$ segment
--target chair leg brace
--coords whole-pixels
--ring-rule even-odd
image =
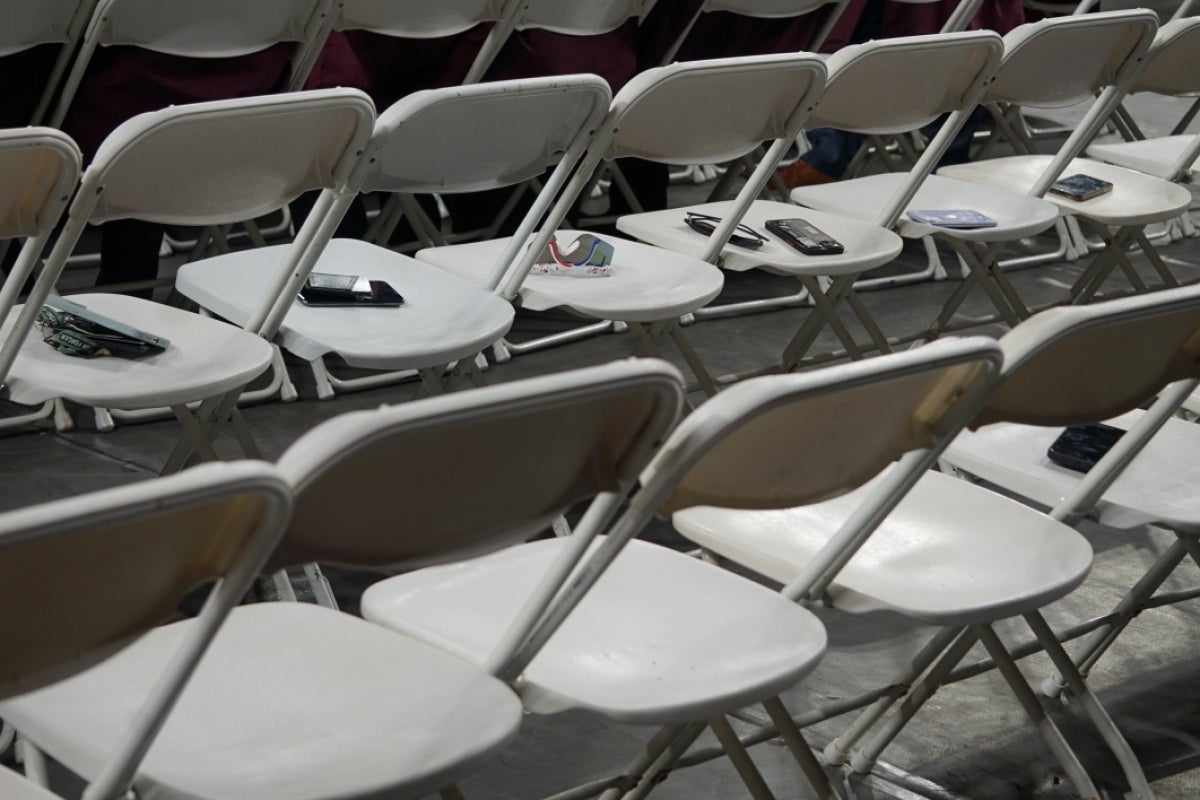
[[[1063,768],[1068,779],[1082,798],[1093,800],[1099,797],[1099,792],[1074,753],[1025,680],[1019,669],[990,625],[976,625],[974,629],[978,637],[994,660],[1001,674]]]
[[[698,382],[700,388],[708,398],[717,394],[716,382],[687,338],[678,319],[656,321],[647,325],[640,322],[627,322],[628,328],[635,336],[638,355],[662,358],[659,343],[669,335]]]
[[[1143,771],[1128,743],[1092,692],[1045,620],[1038,611],[1025,613],[1024,617],[1071,690],[1077,697],[1085,713],[1121,766],[1135,797],[1145,800],[1151,800],[1153,795]]]
[[[1145,608],[1148,601],[1182,561],[1187,553],[1186,538],[1178,534],[1177,540],[1171,544],[1110,612],[1108,624],[1096,630],[1082,646],[1073,662],[1085,679],[1098,660],[1115,641],[1128,624]],[[1043,694],[1049,697],[1057,697],[1067,686],[1060,674],[1056,674],[1045,681],[1042,687]]]

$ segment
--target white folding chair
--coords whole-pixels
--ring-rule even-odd
[[[889,224],[904,238],[947,243],[968,268],[970,275],[952,294],[929,330],[919,334],[931,338],[948,330],[956,312],[976,281],[980,282],[1000,316],[1011,327],[1029,313],[1006,281],[981,280],[976,273],[986,277],[997,271],[998,253],[1004,245],[1049,229],[1058,220],[1058,208],[1048,201],[1013,191],[1000,191],[961,180],[955,180],[916,169],[907,174],[885,173],[845,180],[830,184],[796,188],[791,195],[792,200],[804,206],[863,219],[891,220]],[[970,209],[984,214],[996,221],[996,226],[966,230],[943,228],[917,222],[903,215],[907,210]],[[930,168],[939,159],[966,117],[974,110],[974,105],[960,107],[960,118],[948,120],[923,158],[930,158],[929,149],[934,149],[933,161],[923,161]],[[891,83],[877,82],[855,88],[865,107],[879,107],[878,98],[893,89]],[[816,332],[813,320],[806,338],[793,343],[796,358],[806,350]],[[832,127],[846,127],[838,119],[838,112],[847,113],[845,108],[818,110],[817,116],[832,115]],[[908,81],[920,83],[927,79],[910,70]],[[876,125],[886,124],[883,110],[877,111]],[[995,68],[994,62],[982,85],[989,83]],[[902,105],[891,113],[907,113]],[[934,65],[922,67],[927,75]],[[862,114],[851,106],[848,113]],[[967,325],[980,324],[977,319]]]
[[[596,498],[576,532],[584,545],[609,519],[677,417],[682,401],[681,376],[667,364],[643,361],[614,364],[336,417],[305,435],[283,455],[278,466],[296,492],[295,514],[271,567],[316,559],[374,568],[412,569],[473,556],[529,538],[577,502]],[[517,694],[476,665],[413,637],[402,637],[356,618],[311,604],[280,602],[242,606],[233,611],[133,781],[141,796],[307,800],[378,797],[417,798],[443,789],[499,751],[517,731],[522,715]],[[171,643],[194,626],[187,620],[156,630],[113,660],[68,683],[0,705],[0,714],[69,768],[88,776],[95,760],[87,743],[108,741],[128,723],[128,709],[138,698],[129,676],[153,669]]]
[[[412,258],[363,241],[329,238],[349,201],[361,190],[413,193],[474,191],[518,184],[557,164],[555,173],[527,216],[525,229],[534,226],[583,153],[591,133],[607,110],[610,94],[604,81],[594,76],[567,76],[483,84],[414,93],[383,113],[356,170],[342,194],[317,208],[328,214],[320,236],[305,245],[310,256],[284,289],[271,282],[280,248],[258,248],[187,265],[177,274],[178,291],[223,317],[241,324],[266,297],[275,304],[270,327],[278,325],[282,346],[312,364],[321,394],[397,380],[398,375],[419,374],[429,391],[440,392],[460,373],[482,382],[474,361],[481,350],[498,341],[510,328],[515,314],[510,304],[492,292]],[[406,301],[396,309],[338,309],[305,307],[293,299],[310,269],[320,272],[362,275],[389,281]],[[358,379],[339,379],[326,369],[323,358],[333,353],[352,366],[390,372]],[[478,269],[503,273],[512,260],[498,249]]]
[[[220,224],[277,209],[305,190],[341,187],[368,140],[375,113],[368,97],[355,90],[330,90],[180,106],[137,116],[120,126],[102,145],[71,204],[68,218],[24,307],[3,324],[0,375],[8,368],[7,389],[14,403],[37,404],[57,397],[99,408],[136,409],[170,407],[184,427],[184,436],[165,466],[166,472],[181,468],[194,456],[213,460],[212,439],[229,423],[244,450],[253,455],[255,447],[235,407],[241,388],[270,367],[276,355],[261,326],[270,310],[268,303],[243,329],[161,304],[128,296],[91,293],[74,296],[74,300],[105,316],[171,340],[166,350],[140,359],[70,357],[47,345],[34,327],[35,318],[87,223],[135,217],[166,224]],[[278,254],[275,269],[290,276],[322,221],[319,217],[302,229],[293,248]],[[169,168],[178,179],[164,183],[160,175]],[[194,414],[187,405],[204,401]]]
[[[865,208],[855,203],[841,213],[802,209],[790,203],[755,200],[740,217],[733,202],[712,203],[685,209],[744,223],[756,231],[764,231],[767,220],[802,217],[845,245],[843,254],[805,256],[769,234],[761,247],[749,251],[727,243],[720,255],[724,268],[742,270],[757,267],[797,277],[816,305],[784,352],[781,361],[785,371],[800,363],[825,325],[831,327],[850,356],[861,357],[865,351],[837,315],[837,306],[845,300],[866,328],[875,348],[887,353],[892,346],[852,290],[861,273],[892,261],[902,250],[901,238],[891,230],[970,112],[1000,57],[1000,37],[984,32],[887,39],[844,48],[827,59],[828,84],[807,124],[867,132],[895,132],[922,126],[948,111],[955,112],[910,173],[883,178],[887,184],[868,193]],[[684,224],[681,210],[626,216],[617,223],[621,230],[653,244],[688,252],[704,241]],[[774,170],[789,143],[778,141],[758,168]],[[906,75],[903,92],[894,91],[896,74]],[[807,204],[808,196],[797,193],[794,198]]]
[[[750,703],[767,701],[772,717],[787,713],[772,698],[798,682],[815,666],[825,647],[825,631],[813,615],[782,594],[686,555],[645,542],[631,541],[652,515],[707,504],[747,508],[771,508],[818,501],[863,483],[899,455],[903,464],[823,557],[835,565],[841,550],[855,547],[910,483],[933,462],[944,443],[977,412],[1000,365],[994,341],[980,337],[940,343],[921,350],[793,376],[776,376],[743,382],[699,407],[674,431],[643,476],[627,512],[578,568],[526,641],[511,649],[496,646],[501,632],[543,600],[538,576],[579,558],[570,541],[558,539],[522,545],[480,559],[388,579],[366,590],[362,606],[365,618],[408,635],[417,636],[515,681],[527,709],[538,714],[582,707],[624,723],[664,727],[600,797],[643,797],[708,723],[713,727],[754,797],[770,797],[760,774],[741,748],[724,715]],[[811,751],[793,727],[783,736],[823,798],[830,788]],[[806,452],[839,452],[836,463],[802,457]],[[915,413],[924,424],[909,424]]]
[[[71,61],[95,4],[95,0],[45,0],[32,4],[23,0],[4,0],[0,5],[0,18],[6,21],[0,31],[0,56],[11,55],[44,44],[60,44],[61,48],[46,79],[42,95],[28,124],[35,125],[40,124]]]
[[[297,42],[297,52],[289,82],[289,90],[301,89],[308,73],[295,67],[310,68],[330,31],[335,16],[332,12],[336,0],[257,0],[250,4],[236,0],[179,0],[166,4],[151,0],[98,0],[89,22],[78,54],[67,77],[50,120],[52,127],[61,126],[97,47],[120,45],[134,46],[172,55],[206,58],[232,57],[259,51],[279,42]]]
[[[850,611],[888,609],[942,628],[892,685],[909,688],[876,701],[825,753],[830,760],[867,773],[888,744],[950,674],[977,639],[981,641],[1082,796],[1096,796],[1095,787],[1035,697],[991,627],[996,620],[1023,615],[1116,757],[1133,789],[1143,797],[1152,796],[1137,760],[1050,630],[1039,609],[1072,591],[1087,576],[1093,551],[1083,537],[1062,522],[1078,508],[1071,491],[1048,483],[1038,497],[1056,508],[1048,516],[993,492],[937,472],[922,477],[858,554],[834,577],[816,585],[807,597],[817,601],[826,588],[834,606]],[[995,424],[1008,419],[1043,425],[1072,424],[1128,409],[1167,383],[1198,374],[1194,359],[1200,348],[1200,290],[1189,289],[1091,306],[1051,309],[1022,324],[1000,341],[1006,358],[1000,382],[972,427],[989,426],[978,432],[960,435],[942,457],[968,468],[987,453],[1010,451],[1013,425]],[[813,574],[814,556],[855,508],[854,494],[813,507],[773,512],[697,508],[674,515],[676,529],[703,547],[785,584]],[[980,473],[1004,484],[1002,468],[995,467]],[[1023,453],[1030,462],[1042,457],[1046,444]],[[971,442],[972,459],[962,455],[964,441]]]
[[[712,163],[742,156],[765,140],[789,138],[803,121],[825,81],[821,60],[809,55],[783,55],[682,63],[645,71],[620,90],[607,117],[598,128],[583,161],[530,242],[535,221],[530,216],[512,238],[418,251],[417,258],[489,287],[533,311],[562,307],[586,318],[627,323],[637,336],[641,353],[656,354],[658,342],[669,336],[675,341],[706,392],[715,394],[715,385],[679,327],[678,318],[705,305],[719,293],[724,282],[714,263],[738,222],[732,213],[708,240],[698,236],[689,249],[677,252],[606,236],[614,248],[611,276],[593,279],[531,274],[535,261],[552,235],[564,244],[581,235],[580,231],[556,230],[602,160],[630,156],[669,163]],[[771,172],[760,167],[735,202],[745,205],[762,188]],[[510,352],[522,352],[577,336],[578,330],[549,340],[506,345]],[[513,266],[488,273],[489,264]],[[720,113],[714,117],[713,108],[719,101]]]
[[[1185,17],[1169,22],[1160,28],[1146,56],[1146,67],[1130,90],[1130,95],[1144,92],[1170,96],[1192,95],[1200,91],[1200,17]],[[1088,147],[1087,154],[1092,158],[1173,181],[1193,180],[1200,176],[1200,170],[1194,164],[1200,152],[1200,135],[1178,133],[1166,136],[1145,137],[1123,142],[1094,143]],[[1191,235],[1196,231],[1186,211],[1179,220],[1182,224],[1182,235]]]
[[[25,237],[24,245],[0,289],[0,327],[5,324],[28,278],[35,270],[55,228],[78,183],[82,157],[76,144],[62,132],[47,128],[28,128],[0,132],[0,243],[7,245],[17,238]],[[0,429],[15,427],[50,416],[57,407],[53,398],[44,400],[39,410],[0,419]],[[0,386],[5,386],[9,363],[0,348]]]
[[[79,748],[89,765],[84,799],[95,800],[126,796],[139,765],[231,608],[241,600],[276,545],[289,520],[292,492],[276,468],[263,463],[209,464],[180,475],[34,506],[0,515],[0,600],[7,612],[0,622],[0,697],[7,703],[26,703],[87,680],[88,670],[113,667],[140,645],[138,638],[172,615],[184,595],[209,579],[217,581],[185,636],[177,637],[152,670],[130,676],[129,697],[122,724],[103,738],[82,740]],[[0,767],[0,792],[8,800],[57,797],[39,790]],[[44,786],[47,772],[34,736],[18,742],[29,777]]]
[[[1127,250],[1136,243],[1166,287],[1179,285],[1142,231],[1147,224],[1172,220],[1186,210],[1191,200],[1188,190],[1164,180],[1093,160],[1078,158],[1144,68],[1146,53],[1158,28],[1154,12],[1136,10],[1054,18],[1016,28],[1005,37],[1005,60],[984,101],[1011,103],[1034,108],[1075,102],[1099,94],[1087,113],[1055,155],[1025,154],[946,167],[938,171],[942,175],[1044,197],[1059,207],[1061,213],[1092,224],[1104,239],[1104,249],[1085,269],[1068,292],[1068,302],[1077,303],[1089,301],[1118,265],[1136,291],[1146,291],[1147,286],[1127,258]],[[1082,173],[1114,183],[1112,192],[1079,202],[1047,191],[1059,176]],[[975,272],[967,279],[1003,285],[1008,283],[999,267]],[[1003,290],[1010,304],[1022,303],[1011,286]],[[1007,124],[998,116],[1002,128]]]
[[[1095,408],[1086,421],[1104,420],[1128,432],[1085,476],[1050,462],[1045,454],[1061,431],[1036,418],[992,426],[960,437],[946,453],[946,463],[965,476],[982,478],[1034,503],[1054,508],[1057,515],[1073,524],[1087,517],[1112,530],[1135,537],[1149,525],[1170,531],[1176,537],[1109,613],[1070,630],[1063,637],[1089,636],[1074,658],[1085,677],[1140,611],[1199,597],[1197,589],[1158,593],[1160,587],[1187,556],[1200,563],[1200,514],[1194,490],[1195,449],[1200,443],[1196,425],[1171,416],[1194,392],[1196,380],[1187,380],[1168,388],[1148,410],[1118,414],[1130,405]],[[1162,369],[1163,361],[1178,369],[1173,379],[1194,378],[1185,367],[1196,354],[1194,340],[1185,354],[1156,344],[1149,333],[1133,329],[1093,354],[1077,354],[1068,367],[1075,382],[1091,380],[1099,397],[1135,380],[1138,372]],[[1176,323],[1184,335],[1196,324],[1197,289],[1186,288],[1118,302],[1127,307],[1175,304],[1179,308]],[[1066,686],[1061,676],[1043,686],[1045,693],[1056,697]],[[1070,392],[1074,402],[1086,407],[1089,399],[1082,389]],[[1134,401],[1149,401],[1152,390],[1144,390]],[[1058,379],[1051,369],[1046,380]],[[1116,307],[1118,300],[1102,305]]]

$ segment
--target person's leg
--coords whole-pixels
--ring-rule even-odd
[[[118,220],[103,224],[100,228],[101,240],[101,266],[96,282],[97,287],[115,284],[153,280],[157,277],[160,251],[163,235],[163,227],[158,224],[135,220]],[[130,295],[151,300],[152,289],[129,290]]]

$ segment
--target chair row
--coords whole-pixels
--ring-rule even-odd
[[[1088,542],[1060,520],[1094,502],[1121,470],[1101,466],[1047,516],[975,485],[929,471],[964,426],[988,430],[1004,422],[1057,426],[1123,413],[1170,385],[1153,417],[1198,384],[1200,289],[1190,288],[1038,314],[1002,339],[952,339],[857,363],[742,382],[675,424],[685,398],[681,375],[660,361],[623,362],[333,418],[299,439],[275,465],[247,462],[204,465],[171,477],[0,515],[0,595],[11,612],[4,617],[0,716],[20,730],[28,774],[44,777],[43,751],[88,780],[87,798],[111,798],[131,787],[141,796],[325,798],[455,796],[452,784],[499,752],[518,731],[522,714],[583,708],[660,730],[617,778],[596,788],[606,798],[643,797],[708,725],[733,756],[742,750],[724,715],[762,702],[820,797],[833,797],[828,772],[842,761],[863,772],[977,640],[988,649],[1081,796],[1099,796],[1095,786],[1014,665],[992,624],[1023,615],[1142,796],[1152,796],[1136,760],[1038,611],[1082,583],[1093,560]],[[907,697],[886,693],[818,760],[778,698],[817,665],[827,645],[824,627],[804,605],[824,599],[848,610],[888,608],[941,628],[896,686],[913,686]],[[406,571],[367,590],[361,619],[307,604],[280,602],[234,607],[259,571],[312,560]],[[713,565],[634,538],[654,514],[671,515],[678,531],[784,586],[779,592]],[[218,579],[198,618],[153,628],[197,582]],[[571,536],[521,544],[583,500],[587,508]],[[1124,467],[1159,425],[1136,425],[1110,460]],[[7,798],[42,798],[45,793],[1,771]],[[749,757],[733,760],[752,793],[763,782]]]
[[[360,92],[341,90],[193,105],[140,116],[115,131],[85,174],[65,225],[24,309],[11,322],[0,364],[12,400],[33,405],[63,398],[104,409],[173,407],[192,434],[167,464],[175,470],[196,453],[210,458],[214,430],[228,422],[252,448],[236,411],[236,392],[278,360],[267,343],[272,340],[314,365],[320,387],[333,391],[322,358],[333,353],[355,368],[418,373],[433,392],[464,373],[478,379],[474,359],[508,332],[515,302],[532,311],[558,307],[598,321],[621,320],[634,330],[642,354],[654,355],[661,340],[673,339],[709,395],[718,386],[688,342],[678,319],[706,306],[723,288],[720,266],[741,270],[757,264],[798,277],[817,304],[775,368],[800,365],[822,325],[831,325],[851,355],[863,354],[835,313],[844,301],[862,317],[881,351],[893,347],[853,294],[855,278],[899,253],[901,237],[936,234],[957,246],[1010,324],[1028,314],[995,262],[995,244],[1048,228],[1061,213],[1091,215],[1121,227],[1073,297],[1088,298],[1146,223],[1186,209],[1188,192],[1163,180],[1087,161],[1079,169],[1104,169],[1119,187],[1107,198],[1084,202],[1040,200],[1043,189],[1062,173],[1139,70],[1155,28],[1153,14],[1121,12],[1055,20],[1018,28],[1004,44],[992,33],[965,33],[874,42],[844,49],[827,61],[803,54],[686,63],[647,71],[611,100],[602,81],[582,75],[415,93],[379,116]],[[227,254],[187,265],[176,280],[180,292],[242,329],[124,296],[90,294],[76,298],[86,306],[172,340],[167,352],[135,362],[73,359],[43,345],[32,324],[86,223],[134,217],[170,224],[222,224],[276,208],[311,188],[325,191],[293,244]],[[557,229],[601,160],[633,155],[653,160],[704,163],[741,157],[765,141],[774,143],[733,201],[689,209],[721,218],[709,238],[686,226],[679,210],[624,218],[619,225],[649,244],[616,239],[608,274],[593,278],[531,273],[553,236],[563,245],[583,232]],[[805,122],[866,130],[924,123],[947,111],[954,114],[910,174],[875,176],[797,192],[795,199],[832,210],[800,212],[847,245],[842,255],[802,255],[771,239],[755,250],[732,241],[737,225],[796,215],[796,206],[757,199],[783,152]],[[359,191],[451,192],[511,185],[541,174],[554,169],[513,238],[423,250],[413,259],[364,242],[330,239],[342,214]],[[998,96],[1062,100],[1117,79],[1056,158],[1030,156],[956,170],[966,178],[1024,175],[1038,184],[1026,194],[930,173],[954,130],[986,90]],[[22,173],[42,188],[10,195],[12,201],[46,203],[7,235],[33,234],[0,295],[0,313],[10,309],[37,260],[65,194],[48,188],[55,178],[70,183],[79,163],[62,135],[44,130],[9,134],[13,175],[36,148],[60,154],[56,168]],[[406,301],[397,309],[316,309],[295,303],[296,292],[312,272],[367,275],[393,283]],[[975,208],[999,220],[995,228],[954,232],[902,219],[905,208]],[[1094,58],[1072,60],[1076,70],[1050,91],[1034,80],[1049,54],[1076,48],[1083,39]],[[890,75],[914,91],[875,97]],[[181,185],[157,180],[168,158],[176,176],[195,176]],[[974,284],[968,279],[951,300],[951,309]],[[184,406],[207,400],[197,417]],[[942,332],[945,314],[926,337]]]

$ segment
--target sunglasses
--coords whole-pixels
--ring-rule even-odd
[[[750,227],[744,224],[738,224],[729,241],[733,244],[750,249],[758,248],[767,241],[766,238]],[[684,221],[692,229],[707,236],[712,234],[721,221],[719,217],[693,212],[686,212]]]

